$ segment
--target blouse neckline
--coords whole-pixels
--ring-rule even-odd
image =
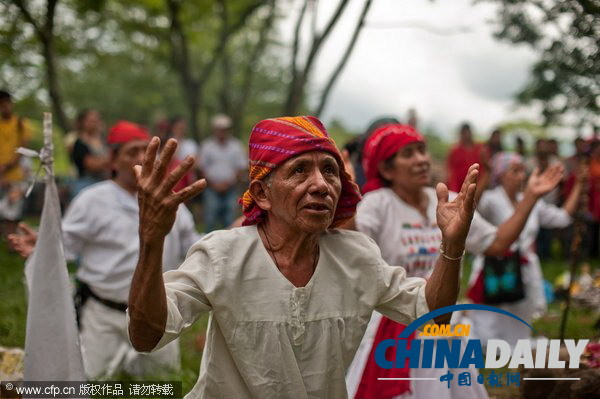
[[[258,225],[253,225],[254,233],[258,242],[259,247],[262,255],[265,259],[268,267],[271,271],[279,276],[289,288],[296,290],[301,290],[310,289],[314,285],[314,281],[321,268],[320,266],[323,256],[322,246],[320,244],[320,236],[319,239],[319,257],[316,264],[315,269],[310,279],[306,285],[299,287],[294,285],[279,269],[269,254],[267,249],[261,239],[258,230]]]

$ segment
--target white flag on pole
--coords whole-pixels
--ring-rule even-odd
[[[24,373],[24,381],[86,381],[79,342],[75,311],[62,243],[60,203],[54,178],[52,152],[52,122],[50,113],[44,113],[44,147],[40,154],[41,161],[46,173],[44,202],[38,236],[34,252],[28,261],[27,274],[29,296],[26,333]]]

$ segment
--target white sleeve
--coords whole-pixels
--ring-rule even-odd
[[[465,249],[469,252],[477,255],[484,254],[496,238],[497,227],[491,224],[487,221],[476,211],[475,211],[465,245]]]
[[[494,207],[493,202],[493,196],[489,193],[492,193],[488,190],[483,193],[477,205],[477,212],[479,212],[480,216],[487,220],[490,220],[490,215],[492,215]]]
[[[379,237],[382,225],[381,206],[378,196],[372,195],[367,195],[358,203],[355,219],[357,230],[372,238],[375,242],[379,242]]]
[[[153,351],[157,350],[178,337],[181,333],[188,328],[203,314],[213,309],[209,297],[215,291],[219,278],[215,262],[211,259],[205,246],[199,241],[190,251],[186,259],[179,269],[166,272],[163,276],[167,300],[167,319],[165,327],[165,332]]]
[[[72,201],[65,214],[62,221],[62,233],[65,256],[66,260],[75,260],[80,253],[82,249],[88,241],[96,236],[98,232],[98,224],[95,217],[95,212],[97,208],[93,206],[84,194],[78,196]]]
[[[466,239],[465,246],[465,250],[470,253],[477,255],[484,254],[486,251],[496,238],[497,227],[488,222],[479,212],[482,204],[486,210],[490,205],[489,197],[484,194],[479,204],[477,209],[474,213],[469,232]],[[453,201],[457,194],[451,191],[449,199]]]
[[[554,205],[548,203],[543,200],[539,200],[537,205],[538,207],[539,222],[541,227],[548,228],[563,228],[568,226],[572,221],[571,217],[567,211]]]
[[[419,317],[429,312],[425,294],[426,280],[416,277],[407,277],[405,268],[396,266],[390,266],[382,260],[377,266],[379,302],[375,309],[394,321],[405,324],[409,324]]]

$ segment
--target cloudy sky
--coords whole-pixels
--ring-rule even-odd
[[[516,109],[511,96],[524,85],[528,77],[528,70],[535,59],[534,53],[528,47],[511,45],[493,39],[491,20],[495,14],[494,6],[486,3],[473,5],[471,0],[373,0],[365,28],[343,73],[335,87],[323,117],[327,122],[335,117],[354,130],[363,130],[371,120],[382,114],[396,115],[405,120],[408,108],[416,108],[422,126],[433,126],[440,135],[453,138],[458,125],[463,121],[470,121],[478,134],[486,135],[499,122],[524,118],[535,118],[537,114],[531,110]],[[362,1],[354,0],[351,4],[321,53],[313,75],[312,95],[317,94],[345,48],[362,7]],[[337,1],[323,0],[319,2],[319,26],[323,26]],[[295,8],[290,13],[285,25],[291,27],[299,9]],[[284,34],[291,35],[291,29]],[[429,27],[424,29],[414,25]]]

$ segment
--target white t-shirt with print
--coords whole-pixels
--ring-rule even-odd
[[[357,209],[356,222],[358,230],[373,238],[381,249],[383,258],[390,264],[401,265],[406,269],[407,275],[411,276],[427,278],[432,272],[439,255],[439,248],[441,241],[441,232],[437,225],[436,219],[437,197],[435,189],[429,187],[424,190],[428,198],[426,216],[422,215],[418,210],[405,202],[389,188],[383,188],[367,193],[359,204]],[[491,244],[495,238],[497,228],[486,221],[476,212],[474,216],[466,242],[466,250],[475,254],[482,254]],[[455,197],[456,193],[451,193],[451,198]]]

